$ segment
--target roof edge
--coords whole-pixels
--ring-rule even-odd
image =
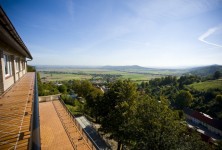
[[[31,54],[26,46],[17,32],[15,28],[10,20],[3,9],[1,5],[0,6],[0,15],[1,15],[6,27],[5,27],[8,32],[13,38],[22,48],[26,53],[27,54],[26,57],[31,59],[32,60],[33,58]]]

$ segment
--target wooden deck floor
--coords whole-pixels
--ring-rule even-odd
[[[10,90],[0,98],[0,149],[28,149],[28,145],[30,137],[31,131],[30,133],[31,125],[32,107],[34,95],[35,73],[28,73],[21,78]]]

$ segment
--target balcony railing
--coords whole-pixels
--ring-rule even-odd
[[[40,134],[40,130],[39,113],[39,109],[38,92],[38,87],[37,78],[37,74],[35,74],[35,78],[34,93],[34,98],[32,106],[33,109],[32,110],[31,127],[31,134],[29,144],[29,150],[39,150],[41,149]]]
[[[59,99],[59,100],[63,106],[63,107],[66,111],[70,118],[72,118],[73,121],[76,126],[82,134],[83,136],[87,141],[87,142],[93,150],[97,150],[101,149],[97,144],[85,130],[83,127],[82,129],[82,127],[75,118],[75,117],[66,106],[62,99]],[[105,143],[107,144],[107,147],[108,148],[104,148],[108,150],[110,146],[108,146],[110,144]],[[100,138],[103,138],[100,136],[99,134]]]
[[[8,90],[1,96],[0,101],[0,115],[1,113],[0,120],[0,149],[34,149],[38,150],[41,149],[40,140],[39,127],[38,93],[36,77],[34,72],[31,73],[28,73],[21,78]]]

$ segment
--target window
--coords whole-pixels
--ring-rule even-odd
[[[20,68],[19,59],[18,56],[15,60],[16,64],[16,72],[19,72]]]
[[[24,71],[25,69],[25,61],[22,62],[23,68]]]
[[[22,60],[19,61],[20,66],[20,70],[21,72],[23,68],[22,61]]]
[[[12,69],[11,64],[11,60],[9,55],[4,54],[4,58],[5,72],[5,76],[9,76],[12,75],[12,72],[11,67]]]

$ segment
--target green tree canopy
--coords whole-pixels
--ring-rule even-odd
[[[188,91],[181,90],[177,96],[176,97],[175,103],[178,108],[183,109],[185,107],[187,107],[191,105],[193,98],[192,94]]]
[[[99,110],[100,108],[100,104],[103,94],[103,92],[99,89],[95,87],[92,87],[88,94],[87,95],[85,99],[86,99],[85,110],[87,110],[87,113],[91,115],[89,116],[95,117],[96,121],[98,121]]]
[[[218,95],[217,94],[216,99],[217,104],[222,105],[222,95]]]
[[[222,76],[221,75],[220,71],[216,71],[213,76],[215,80],[216,79],[218,79]]]
[[[59,86],[58,89],[60,93],[66,93],[67,91],[67,87],[63,84]]]
[[[113,83],[109,85],[109,90],[104,95],[102,113],[102,128],[104,132],[109,133],[110,133],[110,137],[114,139],[118,142],[118,149],[120,149],[123,143],[126,143],[130,135],[129,135],[127,130],[129,123],[131,120],[130,118],[133,114],[135,110],[135,103],[137,99],[138,96],[136,88],[136,85],[129,80],[118,80]]]
[[[208,145],[201,141],[200,136],[194,133],[188,131],[186,126],[181,124],[179,119],[178,114],[169,108],[167,103],[161,103],[154,99],[148,96],[143,96],[136,102],[136,110],[133,116],[130,116],[131,120],[128,125],[127,131],[130,136],[128,140],[129,149],[141,150],[145,150],[149,149],[154,150],[175,150],[177,149],[196,150],[203,149],[201,150],[209,149]]]

